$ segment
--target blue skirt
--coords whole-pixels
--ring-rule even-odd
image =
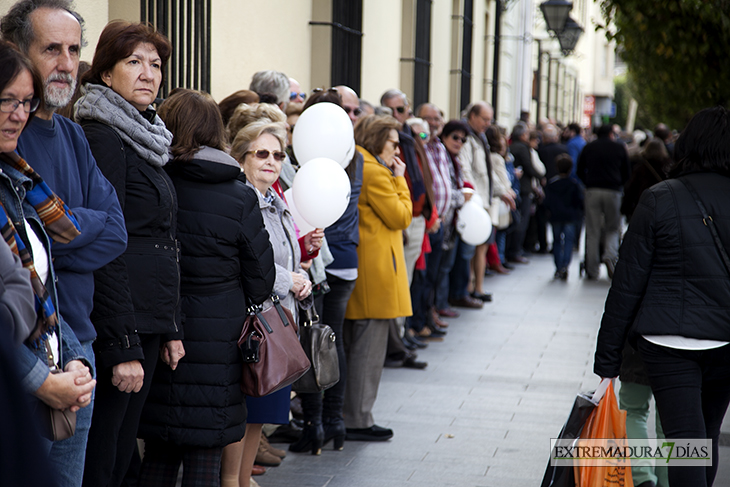
[[[246,422],[252,424],[289,424],[290,400],[291,386],[287,386],[281,390],[260,398],[250,397],[246,396],[246,404],[248,412]]]

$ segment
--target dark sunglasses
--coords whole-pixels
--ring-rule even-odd
[[[286,153],[282,151],[271,151],[264,149],[260,149],[253,151],[248,151],[244,154],[249,154],[249,153],[253,154],[256,158],[264,160],[268,159],[271,154],[276,161],[281,162],[286,158]]]
[[[463,143],[464,143],[468,140],[464,137],[461,137],[456,134],[452,134],[451,133],[450,138],[455,141],[460,141]]]
[[[299,93],[293,92],[291,92],[290,95],[290,101],[292,101],[299,97],[303,102],[306,98],[307,94],[304,92]]]
[[[401,114],[405,113],[406,109],[406,107],[404,106],[401,106],[397,107],[393,107],[393,110],[395,110],[399,113]]]
[[[361,115],[362,111],[359,107],[352,109],[354,108],[344,106],[342,107],[348,115],[352,112],[353,113],[355,117],[359,117]]]

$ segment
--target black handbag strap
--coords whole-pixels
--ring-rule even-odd
[[[703,223],[709,229],[716,247],[721,257],[726,270],[730,275],[730,258],[724,248],[724,246],[719,236],[712,218],[708,213],[698,194],[691,183],[684,179],[678,180],[683,183],[693,197],[703,216]]]

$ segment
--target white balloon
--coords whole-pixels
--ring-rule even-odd
[[[339,162],[343,168],[347,165],[351,157],[347,158],[348,153],[353,150],[354,136],[352,123],[347,114],[342,108],[332,102],[315,103],[302,113],[296,123],[292,137],[293,149],[298,163],[303,166],[315,158],[327,158]]]
[[[287,205],[298,228],[300,232],[300,237],[307,234],[315,229],[315,227],[307,222],[301,215],[297,209],[294,202],[293,192],[291,188],[288,188],[284,193]]]
[[[469,201],[474,203],[481,208],[485,208],[484,207],[483,199],[475,192],[474,192],[471,197]]]
[[[353,139],[351,147],[343,161],[339,164],[344,168],[347,168],[351,161],[354,155],[354,153],[356,149],[356,144],[354,140],[355,139]]]
[[[325,158],[314,158],[300,168],[295,177],[292,187],[293,200],[301,216],[309,223],[317,228],[325,228],[337,221],[345,211],[349,203],[351,188],[349,178],[342,167],[336,161]]]
[[[464,242],[471,245],[480,245],[486,242],[490,237],[492,230],[492,223],[488,212],[482,207],[478,205],[472,200],[462,206],[458,213],[456,224],[456,228]]]

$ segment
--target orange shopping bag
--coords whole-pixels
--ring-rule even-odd
[[[626,411],[619,410],[613,387],[612,381],[608,381],[606,390],[598,405],[590,415],[582,432],[578,444],[583,440],[593,440],[604,439],[607,441],[599,443],[607,447],[626,446]],[[615,458],[599,466],[589,466],[578,463],[574,466],[575,480],[576,487],[634,487],[632,477],[630,460],[625,458]]]

